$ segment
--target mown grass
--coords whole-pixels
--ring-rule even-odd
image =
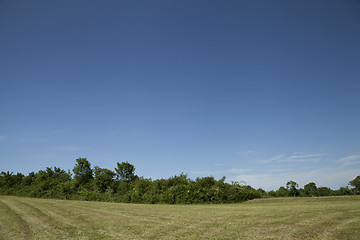
[[[239,204],[199,205],[159,205],[127,204],[95,202],[71,201],[0,196],[0,239],[326,239],[359,239],[360,233],[360,196],[343,197],[259,199]]]

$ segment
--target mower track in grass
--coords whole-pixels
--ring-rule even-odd
[[[346,239],[359,239],[360,233],[360,196],[308,198],[286,198],[258,199],[239,204],[208,204],[200,205],[132,204],[45,199],[41,199],[5,196],[0,196],[0,239],[171,239],[296,239],[320,239],[325,240]]]

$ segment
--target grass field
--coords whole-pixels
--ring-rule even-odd
[[[360,197],[290,198],[260,199],[239,204],[219,205],[150,205],[71,201],[0,196],[0,239],[343,239],[360,239]]]

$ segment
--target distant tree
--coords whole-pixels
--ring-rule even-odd
[[[318,190],[318,195],[321,196],[331,196],[332,194],[332,190],[330,188],[326,187],[319,187]]]
[[[281,186],[275,193],[276,193],[276,196],[280,197],[284,197],[289,195],[288,192],[288,191],[285,187]]]
[[[296,182],[292,181],[288,181],[286,185],[287,191],[288,189],[289,196],[298,196],[299,194],[298,188],[297,190],[298,184]]]
[[[7,189],[9,192],[10,193],[14,188],[21,188],[22,180],[23,182],[24,175],[20,173],[18,173],[15,175],[11,172],[7,171],[7,172],[2,171],[0,174],[0,188]],[[12,190],[10,190],[11,188]]]
[[[356,178],[349,182],[349,185],[354,187],[353,190],[354,194],[359,194],[360,192],[360,176],[357,176]]]
[[[259,188],[256,190],[260,196],[266,196],[267,194],[267,193],[264,189],[260,188]]]
[[[216,181],[213,176],[209,176],[207,177],[198,178],[196,179],[196,183],[199,187],[200,188],[205,188],[203,189],[207,188],[208,189],[214,186],[215,186],[216,182]]]
[[[276,191],[272,190],[268,192],[268,195],[274,197],[278,196],[277,195]]]
[[[80,184],[84,184],[89,182],[93,177],[93,171],[92,171],[90,162],[85,158],[79,158],[75,160],[77,162],[73,170],[75,180],[77,180]]]
[[[34,172],[30,172],[27,177],[26,175],[23,180],[23,184],[26,186],[30,186],[35,180],[35,174]]]
[[[305,193],[308,197],[309,196],[313,197],[317,195],[317,188],[315,183],[313,182],[311,182],[309,183],[304,186]]]
[[[104,168],[101,168],[97,166],[95,166],[94,171],[95,178],[95,182],[100,192],[104,192],[108,189],[106,188],[113,188],[114,186],[114,177],[116,174],[112,171],[108,169]]]
[[[353,191],[347,187],[340,187],[339,189],[335,191],[335,194],[338,195],[343,195],[341,196],[346,195],[352,195],[353,193]]]
[[[123,181],[130,182],[135,180],[139,178],[135,174],[135,166],[127,162],[123,162],[119,163],[118,161],[117,165],[116,169],[115,167],[116,174],[118,178],[119,179]]]
[[[130,202],[137,203],[164,203],[173,204],[177,203],[181,204],[202,203],[231,203],[240,202],[260,197],[267,192],[261,189],[256,190],[244,182],[234,182],[230,184],[225,182],[225,176],[218,181],[213,176],[198,178],[192,181],[185,173],[166,179],[161,179],[157,180],[147,179],[135,175],[135,167],[131,164],[127,162],[117,163],[116,172],[105,168],[97,167],[91,170],[91,163],[85,158],[78,158],[73,169],[73,179],[70,170],[66,171],[56,167],[52,168],[48,167],[44,170],[40,170],[36,173],[32,171],[27,177],[20,173],[15,175],[11,172],[0,172],[0,195],[10,195],[14,194],[23,196],[52,198],[81,200],[104,201]],[[116,181],[115,176],[122,180]],[[282,187],[285,193],[287,193],[286,189]]]
[[[9,188],[13,187],[13,186],[15,183],[13,179],[13,172],[9,172],[9,171],[6,172],[2,171],[0,175],[0,187]]]

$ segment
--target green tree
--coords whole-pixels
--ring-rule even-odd
[[[285,187],[281,186],[275,193],[276,193],[276,196],[281,197],[289,196],[288,195],[288,191]]]
[[[20,173],[17,173],[15,176],[12,171],[11,174],[8,170],[7,172],[2,171],[0,175],[0,195],[2,191],[5,194],[12,194],[18,190],[21,189],[22,182],[24,177],[24,175]]]
[[[114,181],[114,177],[116,174],[114,172],[110,170],[105,168],[101,168],[97,166],[96,165],[94,169],[95,181],[96,185],[98,188],[100,192],[104,192],[108,189],[106,188],[114,188],[114,184],[116,182]]]
[[[339,189],[335,191],[335,194],[338,195],[342,196],[345,195],[352,195],[353,193],[353,191],[347,187],[340,187]]]
[[[12,185],[15,185],[15,181],[13,179],[13,172],[9,172],[9,171],[6,172],[2,171],[0,175],[0,187],[6,188],[10,188],[14,186]]]
[[[296,182],[292,181],[288,181],[286,185],[287,191],[288,189],[289,196],[298,196],[299,194],[298,188],[297,190],[298,184]]]
[[[27,177],[26,175],[23,180],[23,184],[26,186],[30,186],[35,180],[35,174],[34,172],[30,172]]]
[[[305,193],[308,197],[309,196],[313,197],[317,195],[317,188],[315,183],[313,182],[311,182],[309,183],[304,186]]]
[[[120,162],[117,163],[117,168],[115,168],[116,174],[118,178],[119,179],[123,181],[130,182],[135,180],[139,178],[135,174],[135,166],[127,162],[118,163]]]
[[[260,188],[259,188],[256,190],[257,192],[260,196],[264,196],[268,194],[267,193],[264,189]]]
[[[93,177],[93,171],[92,171],[90,162],[85,158],[79,158],[75,160],[77,162],[73,170],[74,174],[74,178],[81,184],[85,184],[89,182]]]
[[[360,192],[360,176],[357,176],[356,178],[349,182],[349,185],[354,187],[353,190],[354,194],[359,194]]]
[[[326,187],[319,187],[318,190],[318,195],[321,196],[331,196],[332,194],[332,190],[330,188]]]

